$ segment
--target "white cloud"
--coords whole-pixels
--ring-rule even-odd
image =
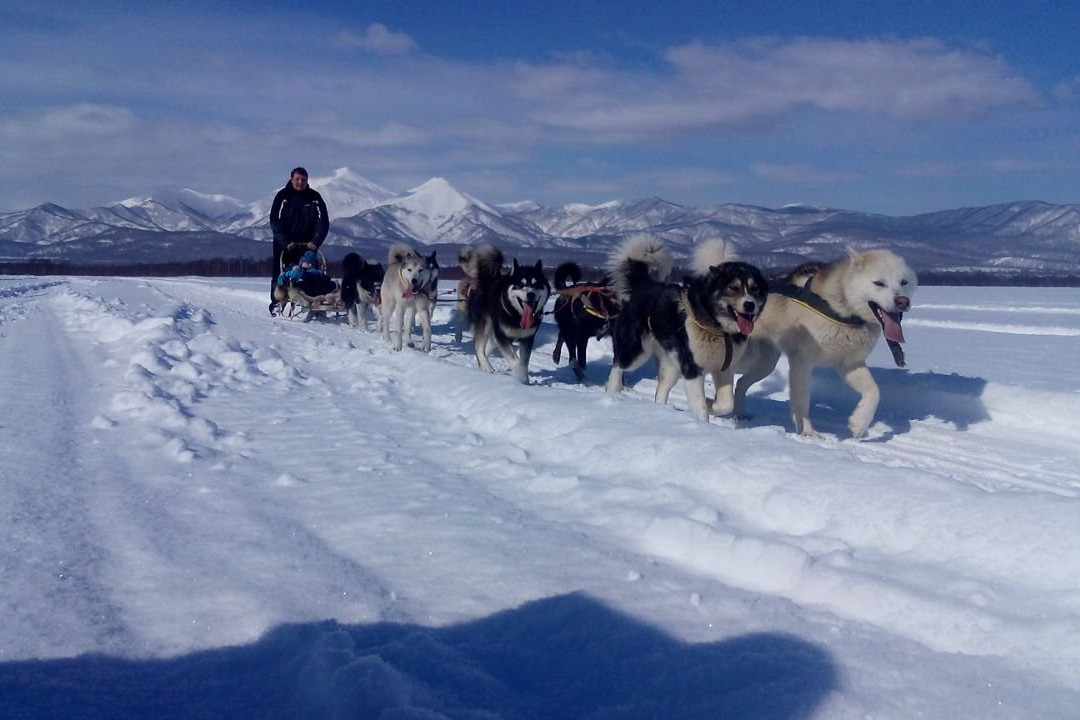
[[[842,170],[829,170],[817,168],[804,164],[797,163],[785,164],[759,163],[752,165],[751,170],[754,175],[762,179],[789,184],[804,185],[819,185],[840,182],[849,182],[860,179],[858,173]]]
[[[965,120],[1040,104],[1036,89],[999,58],[980,52],[952,48],[932,39],[846,41],[799,38],[786,40],[766,39],[726,45],[689,44],[669,49],[663,56],[669,64],[668,72],[632,72],[569,64],[515,66],[515,91],[522,97],[541,101],[540,116],[552,126],[586,133],[592,139],[624,140],[697,128],[753,129],[784,118],[804,108],[914,122]]]
[[[808,38],[788,40],[763,39],[724,46],[687,45],[671,49],[666,56],[681,77],[694,87],[728,93],[735,104],[759,111],[778,112],[804,104],[827,110],[875,114],[910,120],[956,119],[984,115],[996,110],[1038,105],[1038,92],[1001,59],[982,52],[952,48],[934,39],[848,41]]]
[[[1071,101],[1080,98],[1080,75],[1079,75],[1057,83],[1054,87],[1054,94],[1059,100]]]
[[[418,50],[419,46],[407,33],[390,31],[384,24],[374,23],[361,35],[346,31],[342,31],[334,36],[333,43],[339,47],[351,49],[357,49],[376,54],[389,56],[406,55]]]
[[[391,121],[384,123],[376,129],[357,128],[335,117],[312,118],[296,131],[300,136],[311,139],[324,140],[330,139],[334,142],[349,146],[365,148],[388,148],[426,144],[431,139],[429,133],[423,130],[403,124]]]
[[[999,158],[986,161],[983,166],[996,173],[1006,174],[1019,173],[1036,173],[1051,172],[1076,169],[1077,164],[1059,160],[1043,160],[1031,158]]]
[[[928,162],[901,168],[895,174],[901,177],[916,178],[954,178],[960,175],[959,169],[955,165],[944,163]]]
[[[117,106],[82,103],[49,110],[42,115],[36,124],[39,130],[55,135],[114,135],[126,132],[135,125],[135,116],[131,111]]]

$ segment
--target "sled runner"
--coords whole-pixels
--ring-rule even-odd
[[[319,250],[309,250],[305,244],[293,243],[286,247],[279,259],[279,273],[274,295],[279,304],[271,310],[271,314],[295,321],[308,322],[314,319],[323,319],[344,314],[346,309],[341,297],[341,286],[330,277],[326,258]]]

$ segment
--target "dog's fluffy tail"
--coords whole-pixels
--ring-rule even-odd
[[[554,275],[554,284],[557,290],[562,290],[580,283],[582,278],[582,271],[579,265],[571,261],[560,264],[556,269]]]
[[[356,305],[359,300],[359,296],[356,284],[360,276],[360,272],[364,262],[361,256],[355,252],[350,252],[343,259],[343,273],[341,287],[341,299],[345,306],[350,309]]]
[[[711,267],[737,260],[737,256],[731,243],[722,238],[710,238],[698,244],[692,253],[690,268],[693,275],[706,275]]]
[[[670,251],[661,239],[646,233],[636,233],[627,237],[609,259],[607,269],[613,281],[613,286],[619,297],[625,301],[629,297],[633,284],[643,278],[649,277],[658,282],[666,282],[672,270],[673,261]]]
[[[364,263],[362,256],[358,253],[354,252],[349,252],[343,259],[342,263],[343,273],[343,277],[357,277]]]
[[[459,254],[459,259],[462,263],[462,268],[468,277],[475,280],[481,277],[498,277],[503,271],[504,256],[502,252],[493,245],[487,243],[470,247],[471,252],[466,258],[463,254]]]
[[[781,284],[789,284],[801,287],[809,280],[816,275],[820,274],[829,267],[826,263],[815,261],[808,261],[789,271],[776,278]]]
[[[474,261],[475,251],[475,247],[470,245],[464,245],[459,249],[458,258],[459,265],[463,272],[467,274],[469,273],[469,269]]]
[[[419,254],[412,247],[407,244],[402,242],[398,242],[390,246],[388,253],[388,264],[390,265],[403,262],[407,259],[412,258],[420,258]]]

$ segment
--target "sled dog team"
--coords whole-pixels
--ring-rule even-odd
[[[605,387],[611,393],[622,391],[624,374],[655,358],[657,362],[655,401],[663,404],[681,377],[690,411],[703,421],[711,414],[749,417],[744,404],[749,388],[772,373],[782,353],[789,363],[789,405],[796,434],[816,435],[809,417],[811,372],[817,366],[831,366],[860,397],[847,423],[853,438],[866,434],[879,402],[879,389],[864,361],[883,334],[898,366],[903,366],[901,319],[917,286],[917,276],[902,258],[888,250],[848,251],[847,256],[829,264],[807,263],[779,278],[767,279],[755,266],[738,260],[723,240],[700,242],[691,257],[690,272],[681,283],[670,282],[673,260],[664,242],[648,234],[629,236],[609,259],[604,278],[582,283],[582,270],[574,263],[564,263],[555,270],[554,315],[559,332],[552,358],[558,363],[565,345],[575,377],[583,380],[588,339],[612,337],[613,361]],[[503,253],[491,244],[463,247],[458,258],[464,275],[457,289],[455,337],[460,341],[467,321],[480,369],[493,371],[488,356],[492,343],[502,353],[517,380],[527,385],[529,362],[544,309],[553,292],[539,260],[535,265],[505,264]],[[418,322],[422,332],[421,351],[431,350],[431,313],[437,297],[438,267],[434,252],[426,258],[404,244],[393,245],[386,266],[365,262],[354,252],[345,258],[342,294],[351,326],[366,327],[369,308],[379,307],[378,326],[391,347],[400,351]],[[711,376],[716,396],[706,397],[705,375]]]

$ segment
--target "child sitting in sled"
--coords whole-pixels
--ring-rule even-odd
[[[308,249],[301,257],[298,263],[290,267],[279,275],[278,284],[283,287],[294,286],[306,295],[314,297],[330,293],[336,289],[336,285],[326,272],[321,268],[317,251]]]

